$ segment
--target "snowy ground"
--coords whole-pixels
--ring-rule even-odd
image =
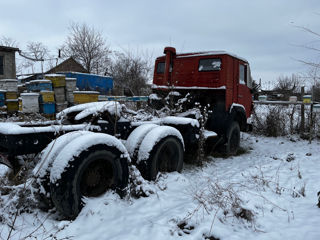
[[[88,239],[128,239],[132,240],[153,239],[254,239],[320,239],[320,208],[316,207],[317,199],[317,193],[320,189],[320,140],[315,140],[310,144],[306,141],[294,137],[272,138],[242,134],[242,147],[247,151],[239,156],[228,158],[211,158],[202,168],[186,165],[182,173],[162,174],[156,182],[149,183],[147,187],[155,192],[148,197],[137,199],[121,199],[115,194],[109,192],[98,198],[92,199],[85,199],[87,203],[75,221],[56,221],[56,215],[36,210],[32,213],[24,213],[17,218],[11,235],[12,239],[23,239],[29,236],[30,239]],[[9,223],[3,219],[10,219],[5,215],[7,196],[0,193],[2,203],[0,221],[0,239],[7,239],[10,230]],[[0,167],[0,176],[6,172],[5,167]],[[11,221],[15,220],[12,215]]]

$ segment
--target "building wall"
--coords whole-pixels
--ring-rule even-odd
[[[16,72],[15,55],[15,51],[9,52],[4,51],[0,51],[0,56],[3,56],[3,69],[4,67],[3,75],[0,75],[0,79],[16,79]]]

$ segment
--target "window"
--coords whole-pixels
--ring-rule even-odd
[[[216,71],[221,70],[221,59],[215,58],[211,58],[209,59],[200,59],[199,64],[199,69],[198,67],[199,72],[206,71]]]
[[[4,60],[3,62],[4,58],[3,56],[0,56],[0,75],[4,75]]]
[[[247,69],[246,71],[246,66],[242,64],[240,64],[239,67],[239,80],[240,84],[246,84],[247,80],[246,82],[246,73]]]
[[[157,73],[161,74],[164,73],[165,69],[165,62],[159,62],[157,65]]]

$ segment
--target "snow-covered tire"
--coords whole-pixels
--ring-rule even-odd
[[[233,121],[230,125],[227,131],[226,154],[229,155],[235,155],[237,152],[239,148],[240,144],[240,130],[239,123],[235,121]]]
[[[141,144],[139,149],[137,166],[141,173],[144,178],[148,180],[155,180],[159,172],[171,172],[176,171],[181,172],[183,167],[184,151],[184,143],[181,135],[179,131],[173,127],[165,126],[160,126],[153,129],[146,135]]]
[[[93,134],[92,132],[86,131],[73,131],[75,132],[70,132],[63,135],[55,139],[50,143],[47,146],[38,156],[39,160],[37,164],[33,170],[33,175],[36,179],[37,185],[38,183],[40,202],[40,207],[47,209],[52,207],[52,202],[50,196],[50,170],[52,166],[52,163],[58,155],[68,143],[80,136],[87,134]]]
[[[115,190],[119,193],[122,193],[123,189],[127,186],[128,180],[128,155],[124,147],[122,148],[105,143],[105,144],[100,141],[96,141],[98,142],[84,149],[80,146],[73,149],[74,154],[70,154],[71,158],[64,163],[63,167],[61,167],[58,158],[68,148],[68,144],[65,148],[59,155],[57,159],[58,163],[54,162],[50,175],[50,186],[52,202],[53,202],[56,208],[65,218],[70,219],[76,218],[83,206],[83,197],[95,197],[101,195],[109,189]],[[74,145],[82,141],[76,139],[69,144]],[[113,138],[113,142],[117,140],[119,145],[121,142],[114,137],[110,136],[108,137]],[[58,173],[54,171],[58,168]],[[105,134],[95,134],[98,135],[107,135]]]
[[[131,160],[136,161],[138,156],[138,151],[141,143],[146,135],[153,129],[159,126],[160,125],[152,124],[143,124],[132,131],[132,132],[127,139],[125,145],[130,156]]]

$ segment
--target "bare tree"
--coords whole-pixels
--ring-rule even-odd
[[[113,78],[115,86],[115,88],[122,89],[128,89],[132,95],[142,95],[147,94],[148,91],[147,84],[150,77],[151,67],[150,63],[147,58],[140,54],[135,55],[129,51],[122,52],[115,52],[115,58],[110,68],[110,74]]]
[[[3,36],[2,36],[0,40],[0,45],[6,46],[9,47],[16,47],[17,49],[18,45],[17,41],[16,41],[13,39],[9,37]]]
[[[313,90],[313,100],[317,102],[320,102],[320,84],[319,82],[315,84]]]
[[[35,62],[41,61],[41,68],[43,73],[43,64],[45,60],[50,60],[51,57],[49,53],[48,47],[47,47],[43,44],[40,42],[28,42],[26,52],[24,52],[20,51],[20,55],[25,58],[25,61],[22,62],[22,66],[23,68],[27,68],[31,67],[32,68],[32,72],[34,72],[34,68]]]
[[[305,32],[310,34],[316,37],[317,38],[317,42],[319,41],[320,35],[318,32],[314,31],[311,29],[306,27],[300,26],[294,26],[304,31]],[[320,67],[320,63],[308,60],[299,60],[299,61],[312,67],[318,68]],[[313,45],[300,45],[300,47],[320,53],[320,48],[317,47]]]
[[[29,42],[27,46],[27,48],[28,56],[38,61],[41,61],[45,59],[45,58],[49,58],[49,52],[48,48],[45,45],[40,42]]]
[[[86,70],[92,73],[101,74],[106,72],[105,70],[109,62],[109,55],[110,53],[109,48],[106,44],[106,41],[102,35],[102,33],[84,23],[83,24],[75,23],[71,23],[69,35],[66,40],[62,48],[62,53],[64,57],[68,57],[72,56],[84,66]]]
[[[317,67],[311,67],[308,72],[307,72],[305,77],[308,78],[308,79],[312,84],[311,92],[313,96],[313,101],[319,102],[320,100],[320,74],[320,69]]]
[[[299,78],[297,75],[293,74],[292,75],[291,77],[285,76],[281,76],[277,79],[277,83],[274,89],[274,91],[275,89],[278,93],[283,94],[285,100],[287,100],[290,95],[294,95],[293,94],[298,92],[301,84],[300,83]]]

